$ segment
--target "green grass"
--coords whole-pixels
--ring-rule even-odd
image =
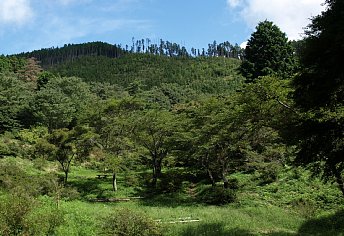
[[[77,213],[86,218],[76,220],[79,222],[95,222],[103,216],[121,208],[126,208],[147,214],[150,218],[159,221],[164,230],[164,235],[265,235],[297,235],[301,232],[310,235],[314,234],[312,222],[323,219],[321,213],[326,212],[331,216],[330,209],[319,211],[318,218],[313,218],[308,214],[315,214],[317,205],[303,205],[298,199],[304,199],[312,203],[312,197],[329,194],[325,198],[330,199],[337,197],[335,201],[328,207],[332,209],[341,202],[336,189],[331,185],[325,185],[318,180],[309,181],[308,173],[304,173],[299,176],[299,180],[295,180],[292,172],[286,171],[281,174],[278,182],[258,187],[254,181],[255,175],[239,174],[231,176],[239,179],[240,189],[238,202],[224,206],[210,206],[196,203],[183,191],[172,194],[162,194],[139,200],[134,200],[129,202],[109,203],[91,203],[83,201],[64,202],[63,207],[73,214]],[[134,188],[125,186],[123,176],[119,175],[118,184],[119,191],[115,193],[111,190],[111,179],[96,179],[97,171],[80,168],[75,168],[70,176],[70,186],[94,186],[94,190],[102,192],[103,197],[121,197],[134,196],[139,193]],[[196,219],[200,222],[184,223],[170,223],[181,218]],[[319,232],[326,232],[330,226],[326,225]],[[92,191],[88,191],[88,197],[92,195]],[[72,223],[69,227],[79,227]],[[88,220],[87,216],[93,217],[93,220]],[[79,187],[78,191],[87,191]],[[89,231],[91,235],[97,232]],[[315,193],[314,189],[321,190]],[[317,204],[325,204],[324,201]]]
[[[192,184],[186,181],[182,183],[182,189],[174,193],[152,194],[142,191],[144,186],[128,186],[125,173],[118,173],[118,191],[113,193],[111,178],[103,179],[96,178],[99,171],[79,167],[73,167],[69,176],[68,188],[72,190],[69,194],[75,194],[76,190],[80,194],[75,197],[67,198],[60,201],[59,209],[63,212],[64,222],[56,230],[56,235],[100,235],[100,226],[106,217],[123,208],[148,215],[151,219],[156,220],[163,229],[163,233],[167,236],[182,235],[215,235],[219,236],[228,235],[344,235],[344,220],[343,199],[338,189],[334,185],[322,183],[319,179],[312,179],[307,171],[301,169],[297,171],[287,168],[280,172],[278,181],[268,184],[260,185],[257,174],[236,173],[230,177],[239,180],[239,190],[236,202],[222,206],[214,206],[203,204],[197,200],[197,194],[207,187],[204,183]],[[142,199],[134,199],[128,202],[104,203],[93,203],[88,200],[95,198],[120,198],[133,196],[146,196]],[[16,164],[32,175],[39,175],[45,172],[36,169],[30,161],[18,159]],[[171,223],[180,219],[190,219],[199,220],[199,222],[181,223]],[[1,190],[0,195],[6,195],[6,190]],[[9,161],[13,163],[14,159],[3,160],[2,162]],[[54,196],[48,198],[55,202]],[[192,186],[193,194],[189,191]]]
[[[282,209],[278,207],[246,207],[240,208],[230,205],[222,207],[197,205],[193,206],[165,207],[160,206],[156,207],[142,205],[140,201],[135,201],[123,203],[113,203],[109,204],[97,203],[90,203],[78,201],[71,202],[64,202],[61,206],[67,214],[65,216],[68,223],[60,227],[59,231],[60,233],[69,231],[82,230],[79,234],[83,234],[83,230],[89,228],[89,235],[96,235],[96,225],[97,219],[101,219],[101,217],[121,208],[127,208],[139,212],[143,212],[153,219],[160,221],[166,235],[231,235],[236,232],[239,235],[245,235],[243,232],[254,235],[277,233],[295,235],[305,220],[294,212]],[[201,220],[199,222],[191,223],[170,223],[180,218],[188,218]]]

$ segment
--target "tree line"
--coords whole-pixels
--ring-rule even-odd
[[[43,68],[46,68],[64,62],[70,62],[78,58],[85,56],[102,56],[112,58],[119,58],[126,54],[142,53],[151,55],[155,55],[171,57],[218,57],[235,58],[240,59],[243,55],[243,50],[237,44],[233,45],[228,41],[221,43],[214,42],[208,45],[208,48],[197,49],[192,47],[190,52],[185,46],[176,43],[160,39],[159,43],[152,43],[152,40],[148,39],[135,40],[133,37],[132,41],[132,45],[127,45],[123,46],[119,44],[114,44],[114,45],[102,42],[94,42],[78,44],[66,44],[62,47],[55,47],[37,50],[31,52],[21,53],[14,56],[28,58],[33,57],[40,61]]]

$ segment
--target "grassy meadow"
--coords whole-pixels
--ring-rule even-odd
[[[39,218],[41,214],[58,210],[60,219],[58,225],[53,231],[52,235],[112,235],[104,233],[104,221],[117,213],[127,222],[132,220],[131,216],[124,213],[128,212],[143,215],[151,220],[159,229],[159,235],[215,235],[219,236],[224,235],[343,235],[344,227],[342,223],[344,220],[343,201],[338,190],[332,184],[323,184],[320,180],[313,178],[305,171],[286,168],[279,176],[278,181],[268,184],[262,184],[254,173],[238,173],[230,177],[237,179],[239,187],[236,196],[236,200],[232,203],[219,206],[201,203],[198,198],[206,188],[210,186],[203,182],[195,183],[184,181],[180,189],[171,193],[152,194],[142,185],[139,177],[141,173],[118,173],[118,192],[113,192],[111,176],[107,178],[96,178],[99,171],[80,166],[72,168],[67,186],[63,190],[58,186],[56,191],[48,196],[38,196],[35,200],[40,202],[39,207],[35,209],[33,215]],[[1,165],[12,163],[23,169],[31,176],[43,176],[49,172],[53,172],[57,170],[54,164],[49,162],[44,164],[44,168],[36,169],[37,163],[27,160],[7,158],[1,160]],[[130,201],[108,202],[91,202],[95,199],[121,199],[133,197]],[[17,185],[22,180],[16,176]],[[33,222],[40,227],[38,220]],[[61,177],[63,173],[57,172]],[[15,204],[12,198],[11,204]]]

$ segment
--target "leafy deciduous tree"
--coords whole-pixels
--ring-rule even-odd
[[[95,144],[96,135],[92,132],[86,127],[75,127],[72,131],[64,128],[55,130],[47,137],[47,143],[45,144],[40,143],[37,147],[40,152],[48,152],[50,158],[59,162],[62,169],[65,175],[64,180],[65,185],[68,179],[68,175],[70,171],[71,164],[74,159],[81,159],[87,157]]]
[[[179,129],[178,125],[178,121],[174,115],[170,112],[162,110],[149,110],[143,113],[137,115],[139,116],[135,120],[135,128],[133,131],[133,139],[141,146],[147,151],[147,156],[148,162],[153,171],[153,178],[152,185],[156,187],[158,178],[161,176],[163,161],[167,156],[174,148],[174,139]]]

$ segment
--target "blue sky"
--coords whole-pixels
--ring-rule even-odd
[[[192,47],[199,48],[205,47],[214,40],[218,42],[229,41],[233,44],[240,44],[248,39],[258,22],[267,19],[273,21],[287,34],[290,39],[298,39],[303,31],[302,27],[310,23],[309,18],[318,14],[324,9],[323,0],[0,0],[0,54],[11,54],[43,48],[62,46],[67,43],[78,43],[94,41],[102,41],[114,44],[131,45],[132,36],[136,39],[149,38],[156,43],[160,38],[185,45],[188,49]]]

